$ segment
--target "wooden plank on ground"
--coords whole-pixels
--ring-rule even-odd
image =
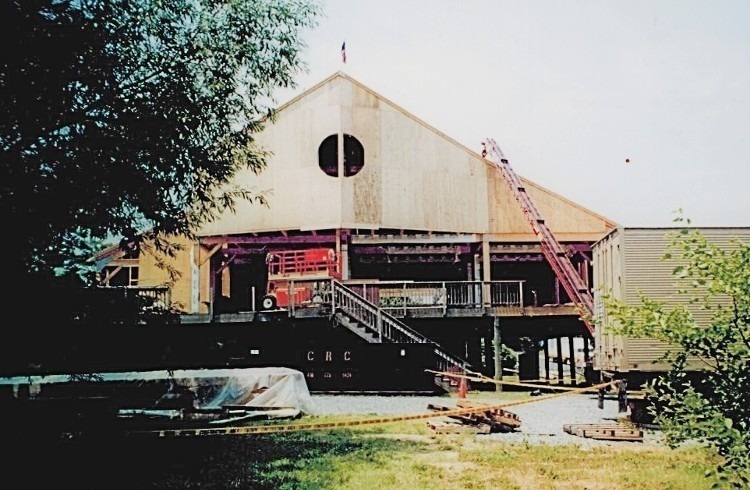
[[[622,424],[614,423],[605,423],[603,424],[567,424],[563,425],[563,430],[568,433],[581,437],[602,440],[614,440],[643,441],[643,431],[639,429]]]
[[[439,434],[481,433],[489,433],[488,429],[484,429],[481,427],[473,425],[468,425],[450,420],[438,419],[440,420],[428,420],[427,425],[434,433]]]

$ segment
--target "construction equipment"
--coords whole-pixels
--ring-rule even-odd
[[[579,311],[582,320],[593,336],[594,330],[593,316],[594,308],[593,298],[589,289],[571,262],[566,251],[560,244],[545,223],[530,197],[527,193],[525,187],[513,170],[496,142],[489,137],[483,144],[484,148],[482,155],[493,163],[506,181],[525,214],[540,242],[542,252],[564,289]]]
[[[262,309],[267,310],[286,307],[293,303],[298,304],[316,300],[316,286],[320,283],[328,284],[331,279],[340,278],[338,257],[333,249],[321,248],[313,249],[275,251],[267,254],[266,259],[268,271],[268,278],[266,286],[266,293],[261,302]]]

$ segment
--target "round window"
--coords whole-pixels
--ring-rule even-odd
[[[348,177],[356,175],[364,167],[364,149],[361,143],[354,136],[347,134],[343,134],[344,160],[344,176]],[[330,176],[338,177],[338,135],[330,135],[323,140],[319,147],[319,166],[323,172]]]

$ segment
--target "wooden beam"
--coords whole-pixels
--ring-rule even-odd
[[[201,238],[201,244],[208,245],[228,243],[236,245],[248,244],[253,245],[281,245],[306,243],[315,244],[335,244],[335,236],[332,234],[328,235],[316,234],[317,235],[310,234],[308,235],[290,235],[284,236],[280,235],[274,236],[246,236],[228,237],[224,236],[218,237],[205,237]]]
[[[221,249],[224,244],[222,243],[218,243],[208,252],[208,256],[204,259],[200,261],[198,265],[201,266],[205,264],[219,249]]]
[[[118,259],[113,259],[105,265],[109,266],[128,267],[137,267],[139,264],[139,259],[136,258],[132,259],[124,259],[120,258]]]
[[[108,284],[112,277],[113,277],[123,269],[123,267],[122,266],[118,266],[113,270],[109,271],[106,275],[104,279],[105,284]]]

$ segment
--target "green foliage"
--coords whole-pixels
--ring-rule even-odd
[[[671,370],[652,384],[648,389],[652,402],[652,411],[664,429],[670,444],[675,445],[691,440],[696,440],[714,448],[724,459],[717,469],[717,479],[728,486],[745,488],[750,482],[750,243],[738,243],[730,250],[720,248],[708,240],[702,233],[685,228],[671,235],[672,241],[663,260],[675,261],[674,274],[680,286],[680,294],[688,295],[691,306],[711,311],[710,325],[698,325],[687,306],[672,307],[641,295],[641,305],[630,305],[608,298],[607,303],[608,313],[619,322],[618,332],[628,336],[654,338],[668,342],[671,347],[665,359],[671,364]],[[696,360],[701,364],[698,370],[694,364]]]
[[[501,360],[503,368],[512,369],[516,369],[518,361],[518,354],[513,350],[505,344],[501,344]]]
[[[313,26],[320,9],[310,0],[36,0],[4,3],[0,7],[0,29],[5,34],[0,63],[0,217],[15,228],[3,238],[3,257],[13,257],[17,276],[37,271],[48,275],[56,268],[69,268],[71,258],[84,256],[103,239],[118,235],[135,244],[162,234],[188,235],[226,209],[233,210],[240,199],[264,203],[262,191],[230,186],[231,178],[240,170],[262,171],[267,153],[254,142],[254,135],[272,114],[274,88],[293,85],[293,77],[304,65],[298,56],[302,47],[301,30]],[[149,240],[156,252],[171,253],[167,242]]]

